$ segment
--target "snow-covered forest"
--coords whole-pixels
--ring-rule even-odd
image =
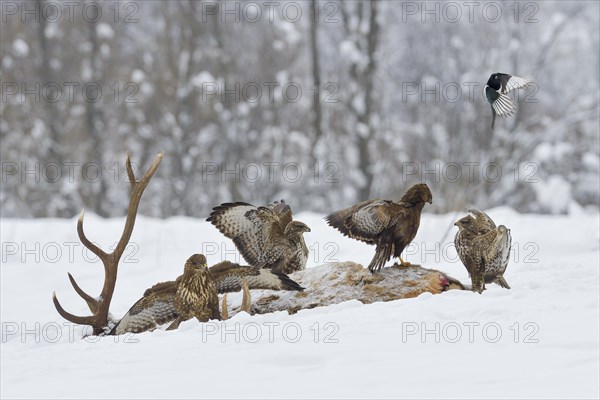
[[[325,212],[372,197],[398,198],[411,183],[427,181],[435,199],[429,212],[448,212],[476,204],[481,209],[503,205],[522,212],[565,213],[580,207],[597,207],[599,200],[599,4],[594,1],[556,2],[370,2],[366,1],[240,2],[165,1],[161,2],[3,2],[1,46],[2,96],[0,121],[2,174],[0,201],[2,217],[71,217],[85,207],[101,216],[123,216],[127,203],[127,178],[123,164],[126,149],[143,168],[159,150],[167,154],[140,208],[144,215],[162,217],[181,215],[204,217],[213,206],[225,201],[239,200],[261,204],[285,197],[296,211]],[[504,71],[534,80],[536,85],[520,91],[518,115],[497,121],[495,131],[490,130],[491,110],[481,92],[490,74]]]

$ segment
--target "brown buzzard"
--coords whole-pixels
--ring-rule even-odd
[[[485,288],[485,283],[496,283],[504,288],[511,289],[503,276],[509,260],[511,244],[510,230],[503,225],[497,227],[491,218],[484,212],[473,209],[468,211],[476,217],[469,215],[458,220],[455,224],[459,229],[455,237],[455,245],[458,255],[469,273],[472,283],[472,290],[481,293]]]
[[[232,240],[240,253],[251,266],[258,268],[267,268],[274,272],[287,274],[305,269],[308,256],[308,250],[302,234],[311,231],[309,227],[300,221],[293,221],[291,217],[291,210],[288,205],[283,202],[274,203],[266,207],[258,207],[242,202],[235,203],[225,203],[215,207],[207,220],[213,224],[223,234]]]
[[[166,330],[177,329],[181,322],[186,321],[195,317],[200,322],[206,322],[211,319],[221,319],[217,290],[208,270],[207,262],[205,256],[201,254],[195,254],[187,260],[184,268],[184,272],[178,285],[175,295],[175,309],[178,316]]]
[[[145,291],[142,298],[136,302],[112,330],[111,334],[122,334],[128,332],[138,333],[154,329],[158,326],[173,321],[179,316],[175,306],[175,299],[178,287],[183,278],[183,274],[174,281],[160,282]],[[259,269],[224,261],[208,269],[210,277],[219,294],[240,291],[245,281],[250,289],[261,289],[301,291],[305,289],[286,275],[265,269]]]
[[[432,193],[425,183],[412,186],[402,197],[399,202],[387,200],[372,199],[333,213],[326,217],[328,224],[337,229],[346,236],[365,242],[371,245],[376,245],[375,255],[368,267],[371,272],[379,271],[392,256],[400,258],[401,265],[406,266],[411,264],[403,261],[400,257],[403,250],[414,238],[419,228],[421,213],[425,203],[432,203]]]

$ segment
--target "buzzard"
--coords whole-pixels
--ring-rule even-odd
[[[244,258],[252,267],[261,268],[267,268],[274,272],[288,274],[305,269],[308,256],[308,250],[302,234],[312,231],[307,225],[299,221],[292,220],[290,207],[283,201],[274,203],[266,207],[257,207],[247,203],[239,202],[222,204],[214,208],[207,220],[213,224],[221,233],[232,240],[238,250]]]
[[[458,220],[455,224],[459,229],[455,237],[455,244],[458,255],[468,271],[472,281],[472,290],[481,293],[485,288],[485,283],[496,283],[504,288],[511,289],[503,276],[509,260],[511,244],[510,230],[503,225],[497,227],[491,218],[485,213],[475,209],[468,211],[475,216],[468,215]]]
[[[205,256],[201,254],[196,254],[187,259],[184,269],[184,273],[177,287],[175,295],[175,308],[178,315],[176,319],[166,330],[172,330],[177,329],[181,323],[195,317],[200,322],[206,322],[211,319],[221,319],[217,290],[208,270],[207,262]]]
[[[497,115],[504,117],[508,117],[516,112],[517,107],[513,100],[508,95],[509,92],[513,90],[526,87],[532,83],[531,81],[517,76],[513,76],[503,73],[495,73],[490,76],[487,83],[484,87],[484,94],[491,106],[493,115],[491,128],[494,129],[495,120]]]
[[[337,229],[344,235],[376,246],[375,255],[367,268],[372,272],[379,271],[392,256],[399,258],[402,266],[407,266],[411,264],[403,261],[400,256],[403,250],[415,238],[420,222],[421,212],[425,203],[432,203],[432,193],[426,184],[422,183],[413,186],[403,195],[399,202],[388,200],[372,199],[333,213],[326,217],[328,224]]]
[[[175,301],[178,288],[186,274],[180,276],[174,281],[161,282],[154,285],[145,291],[142,298],[135,303],[110,333],[118,335],[128,332],[138,333],[154,329],[158,326],[174,321],[179,315],[177,310]],[[248,266],[243,266],[225,260],[208,269],[208,273],[219,294],[240,291],[245,282],[249,289],[260,289],[301,291],[305,289],[284,274],[278,273],[265,269],[259,269]]]

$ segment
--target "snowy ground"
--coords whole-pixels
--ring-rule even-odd
[[[65,272],[70,271],[85,290],[97,295],[103,280],[102,264],[85,261],[92,258],[79,244],[75,229],[76,220],[2,220],[1,312],[1,394],[3,398],[75,398],[238,397],[271,398],[336,397],[345,398],[378,397],[476,398],[480,397],[599,398],[599,295],[600,223],[598,213],[563,216],[520,215],[506,208],[489,211],[496,222],[512,229],[514,252],[505,277],[513,289],[507,291],[492,284],[482,295],[460,291],[368,305],[353,301],[334,306],[302,311],[292,316],[282,313],[252,317],[242,312],[224,323],[186,322],[175,332],[158,331],[132,336],[81,339],[81,328],[69,325],[56,313],[50,298],[54,289],[67,311],[83,314],[88,310],[71,288]],[[160,280],[171,279],[181,273],[185,259],[194,252],[204,252],[211,263],[235,258],[234,246],[206,222],[187,218],[160,220],[139,217],[131,245],[123,261],[111,310],[120,317],[148,286]],[[467,283],[467,274],[451,246],[455,228],[441,244],[442,235],[456,215],[439,216],[424,214],[415,245],[406,252],[408,261],[441,270]],[[344,238],[325,224],[320,215],[304,213],[296,216],[313,228],[306,238],[311,251],[309,267],[335,261],[355,261],[367,265],[374,249]],[[121,232],[123,219],[105,220],[89,215],[85,217],[88,237],[106,247],[114,244]]]

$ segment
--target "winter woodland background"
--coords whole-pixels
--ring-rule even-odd
[[[427,211],[446,212],[474,205],[483,209],[504,204],[523,212],[564,213],[579,207],[599,207],[599,4],[595,1],[551,2],[475,2],[472,10],[463,2],[427,2],[309,1],[266,3],[180,1],[158,2],[71,2],[6,2],[2,2],[1,48],[2,94],[0,126],[2,174],[0,201],[2,217],[72,217],[84,207],[102,216],[124,215],[129,187],[123,165],[126,150],[131,150],[133,161],[145,169],[159,150],[167,153],[141,204],[142,214],[161,217],[180,215],[205,217],[213,206],[226,201],[262,203],[285,197],[295,210],[326,212],[372,197],[398,198],[411,183],[426,181],[432,189],[435,203]],[[490,131],[491,111],[481,94],[483,86],[492,72],[506,72],[535,80],[537,87],[519,92],[520,108],[515,118],[497,120],[495,132]]]

